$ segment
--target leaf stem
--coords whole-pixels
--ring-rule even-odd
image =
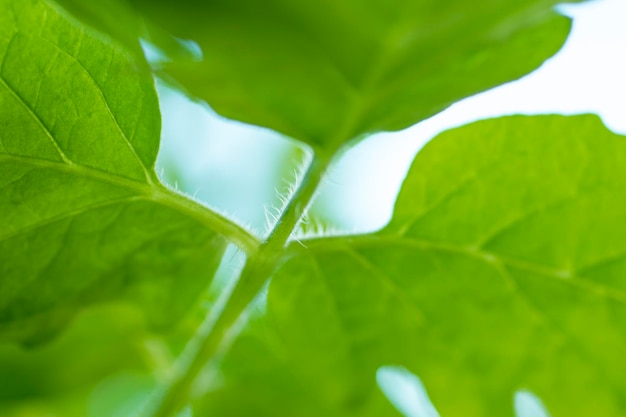
[[[0,163],[8,161],[30,166],[37,169],[51,170],[67,173],[128,190],[137,197],[155,203],[161,204],[192,218],[214,231],[220,234],[236,245],[247,254],[256,252],[260,244],[259,240],[249,231],[215,210],[197,202],[190,197],[182,195],[162,184],[150,184],[139,180],[128,178],[95,168],[79,164],[45,160],[26,156],[0,154]]]
[[[262,289],[283,258],[284,249],[289,239],[312,200],[321,183],[330,162],[330,157],[316,155],[313,159],[297,189],[267,239],[252,253],[248,253],[248,258],[238,280],[227,301],[221,310],[212,312],[202,324],[185,349],[178,362],[172,379],[146,414],[150,417],[170,417],[186,405],[194,382],[205,366],[212,359],[219,359],[230,346],[239,333],[237,323]]]
[[[210,229],[224,236],[231,242],[247,254],[255,253],[261,242],[245,228],[226,216],[209,207],[194,200],[190,197],[182,195],[164,186],[153,187],[152,199],[175,210],[182,212],[208,227]]]

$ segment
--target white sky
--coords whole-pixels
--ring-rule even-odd
[[[322,206],[332,208],[336,214],[335,221],[342,229],[357,231],[369,231],[383,226],[389,220],[397,192],[416,151],[439,132],[480,119],[511,114],[561,113],[565,114],[595,113],[600,115],[607,126],[616,132],[626,134],[626,0],[597,0],[587,3],[562,6],[560,11],[575,18],[573,28],[567,42],[559,53],[534,72],[521,79],[464,100],[428,120],[399,132],[375,135],[349,152],[335,171],[333,179],[319,200]]]

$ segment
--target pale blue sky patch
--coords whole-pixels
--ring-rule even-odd
[[[550,417],[550,416],[540,399],[530,391],[520,390],[515,393],[514,398],[514,408],[516,417]]]
[[[405,417],[440,417],[435,407],[432,403],[424,386],[420,379],[409,371],[402,367],[398,366],[385,366],[378,369],[376,377],[378,385],[389,400]]]

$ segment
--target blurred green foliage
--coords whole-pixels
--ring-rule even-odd
[[[0,0],[0,415],[10,417],[119,417],[143,414],[172,378],[185,346],[211,311],[236,284],[245,257],[274,272],[268,288],[265,276],[253,277],[262,288],[232,349],[202,372],[190,393],[179,393],[187,407],[179,416],[409,416],[376,383],[380,369],[403,369],[418,391],[424,387],[443,416],[514,415],[513,393],[535,392],[555,416],[619,416],[626,410],[620,353],[626,348],[622,330],[626,297],[623,292],[624,212],[623,137],[608,132],[595,117],[513,117],[477,123],[441,134],[418,155],[404,183],[390,224],[378,232],[357,236],[330,237],[325,224],[292,224],[295,240],[261,260],[260,250],[290,200],[301,209],[309,203],[292,196],[310,159],[337,157],[369,133],[400,129],[427,118],[460,99],[531,72],[562,46],[571,22],[553,11],[555,0],[407,1],[265,1]],[[178,89],[214,108],[199,141],[184,153],[180,144],[207,114],[206,104],[179,102]],[[220,127],[222,116],[268,128],[248,142],[240,140],[250,126]],[[225,136],[242,147],[235,156],[210,137]],[[219,164],[201,166],[193,154],[214,153]],[[159,86],[163,130],[153,75],[162,76]],[[146,47],[157,53],[159,59],[145,59]]]

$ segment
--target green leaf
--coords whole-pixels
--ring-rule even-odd
[[[122,298],[142,305],[154,326],[168,325],[180,317],[206,286],[216,269],[227,242],[218,232],[238,235],[245,241],[250,236],[216,214],[170,191],[159,183],[154,168],[159,142],[160,118],[153,78],[133,65],[126,54],[94,37],[67,21],[46,3],[34,0],[0,0],[0,214],[0,340],[28,340],[42,338],[62,325],[83,305],[113,298]]]
[[[86,416],[90,397],[95,387],[99,387],[121,372],[141,375],[150,372],[154,366],[157,341],[148,339],[143,318],[136,309],[118,305],[108,305],[88,309],[79,315],[58,338],[35,349],[23,349],[14,345],[0,345],[0,413],[3,417],[16,416]]]
[[[354,417],[401,416],[374,385],[374,376],[366,375],[372,379],[358,379],[355,374],[361,371],[355,367],[354,359],[346,358],[347,352],[337,353],[345,348],[342,335],[338,339],[335,330],[336,318],[327,319],[332,312],[327,310],[328,304],[312,305],[321,300],[311,293],[311,301],[304,301],[304,294],[300,300],[305,308],[315,309],[318,323],[315,329],[308,325],[303,328],[295,324],[287,331],[300,332],[312,332],[308,341],[315,343],[309,347],[293,345],[277,332],[278,324],[272,315],[254,320],[239,338],[217,371],[211,377],[212,384],[207,389],[209,394],[197,400],[194,405],[194,415],[281,417],[286,416],[309,417],[325,416],[332,417]],[[315,350],[324,342],[331,350]],[[316,331],[325,324],[332,326],[321,332]],[[300,320],[300,315],[293,320]]]
[[[142,56],[141,47],[139,39],[143,32],[141,19],[130,4],[125,0],[111,0],[94,2],[79,0],[62,0],[57,1],[72,14],[80,17],[88,25],[102,32],[110,34],[111,37],[137,55]],[[55,1],[49,1],[50,4]]]
[[[327,407],[330,415],[396,415],[390,412],[371,413],[370,404],[381,395],[375,384],[376,370],[385,365],[402,365],[421,378],[440,416],[512,416],[514,392],[525,389],[539,396],[553,417],[624,416],[625,375],[626,265],[626,196],[626,137],[610,133],[595,116],[518,116],[479,122],[444,133],[427,145],[418,155],[403,186],[391,225],[372,235],[311,240],[293,246],[292,255],[275,275],[270,287],[264,331],[257,329],[254,341],[265,348],[249,347],[249,340],[239,342],[224,367],[223,386],[200,403],[199,410],[221,410],[223,415],[246,415],[238,411],[255,408],[273,410],[263,415],[280,416],[268,401],[275,401],[286,380],[308,395],[283,397],[293,415],[307,415],[305,410]],[[251,364],[264,361],[284,364],[266,373]],[[261,385],[268,394],[262,397],[247,394]]]
[[[536,68],[559,49],[568,34],[570,21],[551,10],[556,0],[504,1],[483,0],[470,3],[463,0],[440,2],[425,0],[325,1],[321,2],[281,0],[251,1],[210,1],[184,0],[176,2],[137,0],[132,3],[151,25],[169,32],[180,40],[196,42],[204,54],[196,59],[172,60],[162,70],[193,95],[204,99],[218,112],[228,117],[271,128],[320,148],[334,149],[365,132],[401,129],[433,115],[460,99],[522,76]],[[61,4],[81,4],[92,11],[78,14],[90,22],[95,12],[90,0],[61,0]],[[121,2],[117,1],[101,2],[102,18]],[[106,28],[115,35],[124,23]]]

